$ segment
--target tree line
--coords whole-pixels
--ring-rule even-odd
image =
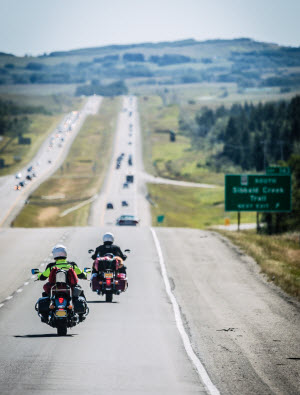
[[[16,104],[11,101],[0,100],[0,136],[15,136],[20,135],[27,132],[30,122],[26,115],[36,113],[49,115],[50,113],[42,106],[21,106]]]
[[[221,147],[218,153],[213,157],[212,161],[216,166],[222,162],[223,167],[222,171],[226,172],[226,168],[236,168],[236,173],[241,171],[248,172],[264,172],[268,166],[278,164],[291,167],[292,173],[293,186],[292,191],[293,212],[288,214],[267,214],[268,229],[273,232],[300,228],[300,96],[296,96],[289,101],[270,102],[265,104],[261,103],[257,105],[245,103],[244,105],[235,104],[230,108],[220,107],[215,110],[204,108],[196,115],[193,123],[187,123],[184,119],[180,119],[179,124],[183,133],[187,134],[191,137],[193,145],[196,149],[203,149],[204,145],[208,141],[212,144],[218,143]]]

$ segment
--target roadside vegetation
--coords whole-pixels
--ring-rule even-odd
[[[241,248],[246,254],[254,258],[260,267],[262,272],[266,274],[269,280],[273,282],[280,287],[287,293],[300,299],[300,232],[289,232],[279,235],[271,235],[257,234],[254,230],[250,230],[237,232],[219,231],[219,232]]]
[[[61,226],[87,226],[90,207],[90,203],[64,216],[60,216],[64,211],[77,205],[93,197],[99,190],[101,186],[110,161],[117,116],[120,106],[120,100],[117,98],[113,99],[104,99],[97,115],[88,117],[74,142],[66,159],[62,167],[51,177],[38,188],[30,197],[28,203],[17,217],[13,223],[13,227],[38,227]]]
[[[165,219],[162,225],[169,227],[186,227],[203,229],[217,225],[224,225],[226,218],[232,224],[237,223],[237,218],[236,213],[224,213],[224,188],[219,186],[215,188],[187,188],[179,186],[156,184],[148,184],[148,190],[152,204],[151,208],[152,216],[152,224],[157,226],[157,216],[164,215]],[[250,223],[255,222],[255,213],[242,213],[241,218],[243,223]]]
[[[75,109],[79,109],[82,104],[82,99],[77,98],[57,97],[36,97],[16,96],[12,95],[4,99],[0,99],[0,158],[1,162],[0,175],[1,176],[13,173],[17,171],[28,163],[32,159],[47,136],[55,128],[62,118],[64,113]]]
[[[205,150],[194,150],[190,138],[179,133],[179,126],[180,108],[178,104],[163,105],[163,97],[157,96],[145,96],[140,99],[139,106],[141,117],[143,140],[144,162],[147,171],[155,175],[167,178],[204,183],[208,183],[216,185],[224,185],[223,175],[207,167],[206,164],[215,149]],[[170,130],[174,131],[176,135],[176,142],[170,142]]]

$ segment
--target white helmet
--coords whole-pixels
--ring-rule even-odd
[[[104,244],[105,242],[109,242],[113,243],[114,241],[114,235],[111,233],[108,232],[104,234],[103,236],[103,240]]]
[[[65,246],[60,244],[53,246],[52,252],[54,259],[59,257],[66,258],[67,256],[67,250]]]

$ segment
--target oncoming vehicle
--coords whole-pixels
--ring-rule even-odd
[[[122,207],[127,207],[129,205],[127,201],[125,201],[125,200],[121,202]]]
[[[139,223],[139,221],[136,216],[132,215],[121,215],[116,221],[116,225],[123,226],[137,226]]]
[[[109,209],[113,209],[114,208],[112,203],[108,202],[110,203],[107,203],[106,208]]]
[[[123,188],[128,188],[129,186],[129,185],[126,181],[123,185]]]

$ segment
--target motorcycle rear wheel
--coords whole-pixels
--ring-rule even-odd
[[[111,303],[113,300],[113,294],[111,293],[106,293],[106,302],[107,302]]]
[[[67,325],[65,324],[61,324],[57,325],[57,335],[60,336],[66,336],[67,334]]]

